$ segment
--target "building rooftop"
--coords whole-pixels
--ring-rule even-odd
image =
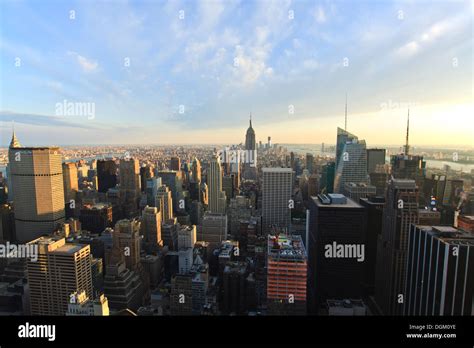
[[[306,252],[301,236],[295,235],[277,234],[279,235],[268,235],[268,255],[272,257],[294,259],[306,259]]]
[[[270,167],[272,168],[266,167],[268,168],[262,168],[262,172],[277,173],[291,173],[293,172],[292,168],[274,167]]]
[[[362,206],[351,199],[346,197],[341,194],[320,194],[315,197],[311,197],[312,199],[319,208],[323,208],[327,207],[334,208],[362,208]]]

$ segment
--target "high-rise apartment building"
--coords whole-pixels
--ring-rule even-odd
[[[137,220],[132,220],[125,219],[118,221],[115,225],[113,235],[113,248],[117,250],[124,255],[125,263],[127,268],[132,271],[137,270],[140,260],[140,222]]]

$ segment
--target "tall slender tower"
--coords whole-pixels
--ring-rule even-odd
[[[252,126],[252,116],[250,113],[249,128],[247,129],[245,143],[246,156],[243,167],[243,178],[250,180],[256,180],[257,178],[256,159],[257,161],[256,141],[256,137],[255,132]],[[234,167],[234,173],[235,171],[235,165]]]
[[[344,130],[347,131],[347,94],[346,92],[345,105],[345,125]]]
[[[409,108],[408,110],[407,125],[406,140],[405,151],[405,155],[408,156],[409,154],[409,117],[410,119]]]
[[[65,207],[62,160],[59,147],[22,147],[13,131],[8,153],[9,159],[9,173],[10,185],[14,194],[13,198],[15,211],[16,239],[20,242],[28,242],[44,234],[48,234],[54,231],[58,224],[64,222],[65,216]]]

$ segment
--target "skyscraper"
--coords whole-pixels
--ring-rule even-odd
[[[222,170],[219,158],[218,156],[213,156],[210,163],[210,167],[208,169],[207,179],[208,183],[209,195],[209,211],[213,213],[225,213],[226,203],[226,197],[225,193],[222,189]]]
[[[159,210],[162,216],[161,219],[162,223],[166,223],[173,218],[173,204],[172,193],[166,185],[162,185],[162,186],[158,188],[157,194],[155,200],[155,205]]]
[[[89,298],[92,298],[93,287],[92,289],[91,263],[90,246],[79,244],[66,244],[65,238],[41,237],[34,240],[28,244],[38,246],[38,261],[29,260],[27,263],[27,275],[30,292],[30,307],[31,315],[56,315],[61,316],[66,314],[71,294],[76,292],[80,293],[84,291]]]
[[[379,149],[375,148],[373,149],[367,149],[367,171],[370,175],[370,173],[375,173],[376,171],[377,165],[381,165],[385,164],[386,149]]]
[[[63,180],[64,186],[65,204],[69,204],[70,200],[76,200],[76,194],[78,190],[78,172],[77,168],[76,163],[72,162],[62,163],[63,169]]]
[[[472,270],[474,263],[474,235],[449,226],[421,226],[412,224],[410,228],[408,246],[406,286],[405,290],[406,300],[404,311],[404,315],[474,315],[474,274]]]
[[[132,271],[136,271],[140,262],[140,222],[137,220],[130,220],[125,219],[118,221],[115,225],[113,235],[113,248],[121,254],[124,255],[125,264],[128,269]]]
[[[14,133],[13,134],[8,153],[9,159],[9,170],[11,191],[13,192],[15,215],[16,239],[21,242],[28,242],[42,235],[51,233],[65,218],[65,205],[63,175],[60,149],[56,147],[21,147]]]
[[[199,160],[195,157],[194,158],[192,162],[192,181],[199,184],[200,182],[201,184],[201,165]]]
[[[161,214],[158,208],[146,206],[142,213],[142,218],[140,228],[141,228],[141,232],[144,237],[145,241],[151,245],[156,246],[162,245],[161,228]]]
[[[114,160],[98,160],[97,163],[98,188],[98,192],[106,193],[110,188],[114,188],[117,183],[117,166]]]
[[[403,313],[403,307],[405,303],[405,290],[406,270],[408,235],[410,224],[418,224],[418,189],[414,180],[402,179],[392,179],[389,183],[387,190],[387,196],[386,203],[383,214],[383,226],[382,233],[379,237],[377,245],[377,257],[375,287],[375,297],[377,304],[384,315],[399,315]]]
[[[256,146],[256,137],[255,132],[252,126],[252,119],[250,114],[249,127],[247,130],[245,141],[246,159],[243,165],[243,171],[242,175],[244,179],[249,180],[256,180],[257,178],[256,159],[257,155]],[[255,163],[255,164],[248,163],[251,158]],[[235,168],[234,169],[235,172]]]
[[[123,206],[124,212],[124,216],[128,218],[136,215],[138,208],[138,202],[140,195],[140,175],[139,160],[131,158],[129,159],[121,159],[119,168],[120,172],[120,196],[121,202]]]
[[[334,192],[339,193],[343,191],[345,183],[349,182],[364,183],[368,183],[367,168],[367,159],[366,144],[364,140],[358,140],[357,136],[351,134],[339,128],[338,129],[337,143],[336,156],[336,169],[334,183]]]
[[[309,308],[315,311],[323,301],[330,299],[361,298],[363,291],[365,264],[366,220],[364,208],[359,204],[341,194],[321,194],[316,197],[310,197],[310,211],[308,245],[309,272],[308,272],[309,284],[308,288],[311,293],[311,303]]]
[[[262,224],[264,233],[269,233],[273,226],[286,229],[289,231],[291,219],[291,214],[290,201],[292,197],[293,172],[291,168],[263,168],[262,171],[263,175],[262,190]]]
[[[174,171],[180,171],[181,169],[181,162],[179,157],[171,157],[170,162],[170,169]]]

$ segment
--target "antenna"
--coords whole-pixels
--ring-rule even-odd
[[[407,155],[408,157],[409,151],[409,108],[408,110],[407,125],[406,140],[405,151],[405,155]]]
[[[346,91],[345,106],[345,125],[344,130],[347,131],[347,93]]]

